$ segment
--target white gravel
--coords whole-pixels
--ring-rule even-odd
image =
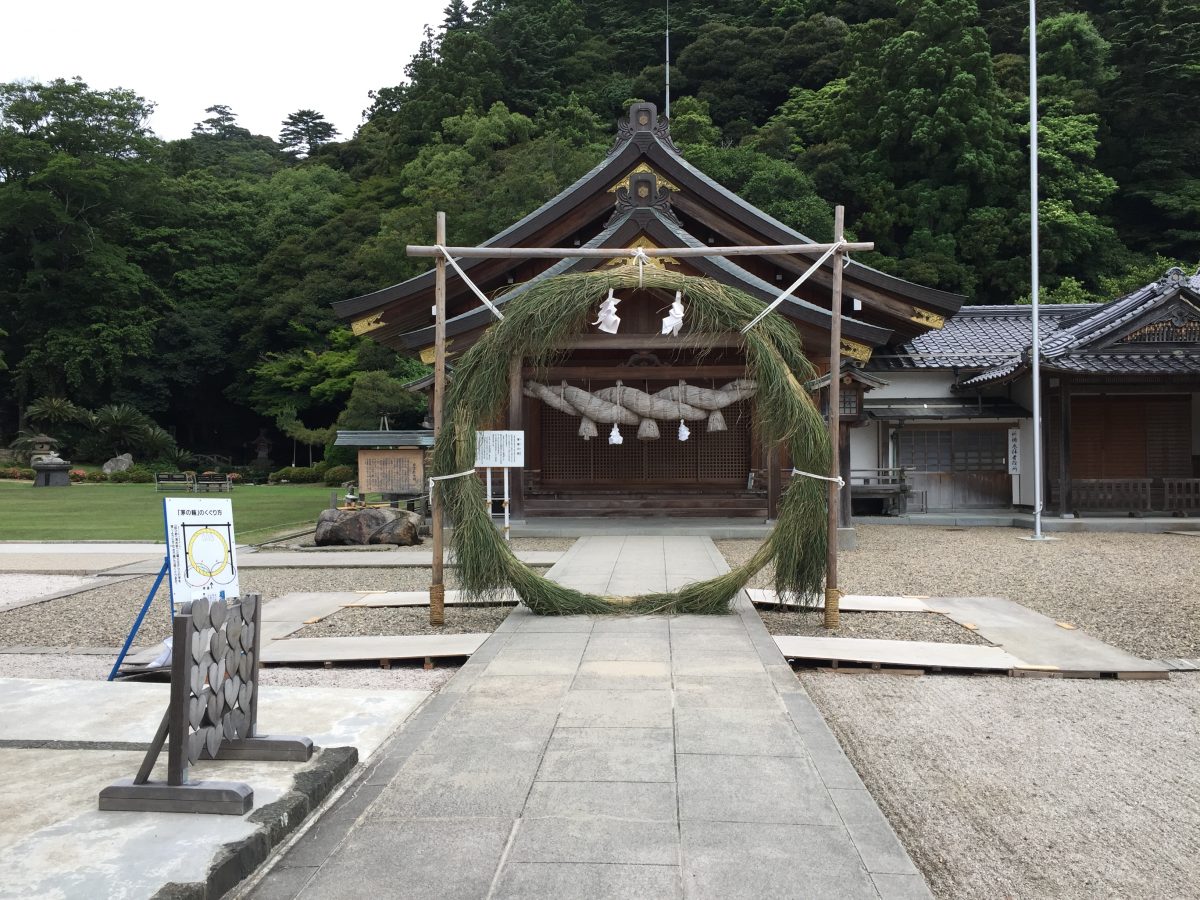
[[[146,576],[46,602],[0,613],[0,646],[51,646],[56,647],[121,646],[154,580],[154,576]],[[430,584],[431,569],[420,567],[273,569],[243,569],[240,578],[244,591],[260,591],[267,600],[293,592],[320,592],[370,590],[408,591],[426,590]],[[137,642],[141,647],[156,643],[170,635],[168,593],[164,585],[156,596],[147,614]],[[446,584],[451,588],[456,586],[455,569],[446,568]]]
[[[848,593],[883,595],[1001,596],[1058,620],[1070,622],[1097,638],[1143,658],[1200,657],[1200,540],[1180,535],[1088,532],[1056,535],[1060,540],[1037,543],[1018,539],[1030,532],[1011,528],[950,529],[937,527],[858,525],[858,549],[839,555],[840,587]],[[759,542],[735,540],[716,543],[732,566],[748,558]],[[764,569],[750,585],[770,588],[773,574]]]
[[[1200,676],[1173,674],[1170,681],[1142,682],[942,676],[913,677],[801,674],[800,678],[939,899],[956,900],[1015,898],[1170,900],[1200,897]]]
[[[73,575],[56,575],[13,573],[0,573],[0,608],[13,603],[50,594],[80,586],[91,579]]]

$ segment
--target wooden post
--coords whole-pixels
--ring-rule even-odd
[[[829,430],[831,449],[830,481],[828,485],[828,537],[824,624],[827,629],[837,628],[840,623],[840,594],[837,571],[838,547],[838,530],[840,515],[840,492],[837,480],[840,473],[840,387],[842,275],[843,251],[837,250],[832,257],[831,329],[829,362],[830,370],[829,393]],[[844,206],[838,205],[835,209],[834,244],[842,240],[844,224]]]
[[[1066,377],[1060,377],[1059,382],[1060,402],[1059,425],[1059,515],[1063,518],[1071,517],[1073,510],[1073,500],[1071,488],[1070,445],[1071,409],[1069,382]]]
[[[443,426],[443,407],[445,391],[445,368],[446,266],[444,256],[438,255],[435,264],[435,347],[433,413],[433,434],[436,442]],[[431,493],[432,566],[430,594],[429,621],[431,626],[445,625],[444,608],[444,559],[443,509],[436,487]],[[436,217],[436,243],[444,246],[446,239],[446,220],[444,212],[438,211]]]
[[[522,377],[522,358],[515,357],[510,362],[509,377],[508,430],[524,431],[524,401]],[[511,497],[509,509],[512,519],[524,520],[524,484],[522,468],[514,468],[511,473]],[[525,444],[528,452],[528,443]]]

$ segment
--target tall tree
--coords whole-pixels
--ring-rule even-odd
[[[280,143],[285,149],[301,157],[308,157],[319,147],[333,140],[340,133],[333,125],[325,120],[323,114],[311,109],[302,109],[290,114],[282,124],[280,134]]]

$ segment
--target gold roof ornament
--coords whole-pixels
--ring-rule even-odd
[[[383,320],[383,312],[379,312],[351,321],[351,327],[352,333],[356,336],[361,336],[382,327],[385,324]]]
[[[651,174],[655,176],[659,188],[679,192],[679,188],[673,183],[666,179],[645,161],[644,161],[629,172],[621,179],[608,188],[608,193],[614,193],[621,188],[629,189],[632,176],[639,174]]]
[[[872,348],[866,345],[842,338],[840,344],[841,355],[847,357],[863,362],[868,361],[872,354]]]
[[[630,251],[638,249],[662,249],[645,235],[641,235],[625,248]],[[673,257],[649,257],[645,260],[644,265],[665,269],[667,263],[678,265],[678,260]],[[632,263],[632,258],[616,257],[605,261],[604,265],[610,267],[628,265]]]
[[[945,322],[945,317],[917,307],[916,306],[909,320],[933,329],[943,329]]]

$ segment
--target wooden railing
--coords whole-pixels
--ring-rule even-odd
[[[1166,510],[1173,513],[1183,514],[1200,511],[1200,478],[1163,478],[1163,505]]]
[[[865,469],[850,469],[848,481],[852,499],[862,500],[866,499],[882,501],[883,511],[885,515],[904,515],[907,511],[911,491],[903,468],[863,468]]]
[[[1123,479],[1075,479],[1071,483],[1073,505],[1085,509],[1098,509],[1125,510],[1131,512],[1143,512],[1150,511],[1152,507],[1152,489],[1154,478],[1125,478]]]

